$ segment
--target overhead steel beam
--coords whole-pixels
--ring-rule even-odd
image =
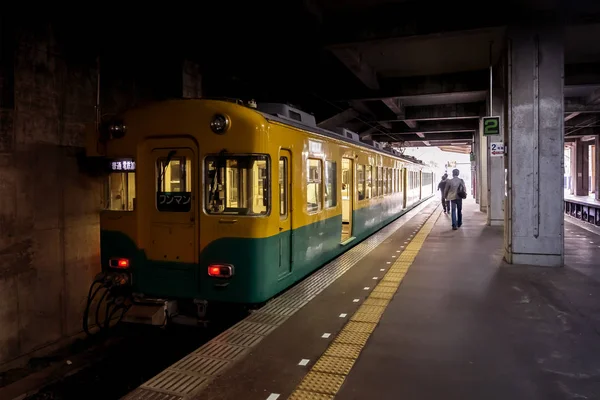
[[[355,118],[359,115],[359,112],[351,108],[349,108],[325,120],[318,123],[318,127],[325,129],[332,129],[338,127],[351,120]]]
[[[372,126],[365,130],[366,131],[359,132],[359,136],[362,138],[366,138],[370,135],[375,132],[378,132],[378,128],[376,126]]]
[[[364,100],[379,100],[389,98],[409,96],[438,95],[449,93],[462,94],[467,94],[473,92],[487,91],[489,84],[489,70],[474,71],[435,75],[402,77],[386,78],[379,79],[378,86],[370,86],[365,83],[369,90],[357,92],[355,96],[338,99],[338,101],[348,101],[349,99]],[[406,106],[411,104],[404,103]]]
[[[357,78],[370,90],[380,90],[380,85],[378,79],[376,70],[361,59],[363,58],[356,50],[349,48],[332,49],[333,54],[352,71]],[[392,99],[382,99],[382,102],[398,117],[403,117],[403,110],[400,103]]]
[[[504,7],[498,9],[487,18],[471,18],[473,6],[462,3],[442,2],[433,5],[436,13],[432,13],[432,3],[423,2],[399,2],[353,10],[336,10],[328,15],[326,28],[324,34],[326,44],[332,45],[356,43],[402,37],[453,32],[485,28],[496,26],[505,26],[511,13]],[[398,16],[410,16],[410,18],[402,18]]]
[[[575,102],[570,99],[565,99],[564,112],[565,114],[569,114],[577,112],[580,113],[600,113],[600,104],[596,104],[586,105],[579,102]]]
[[[586,99],[586,105],[592,105],[599,104],[600,102],[600,89],[595,89]]]
[[[426,134],[430,132],[462,131],[474,131],[479,129],[479,120],[443,120],[441,121],[429,121],[420,123],[417,128],[406,128],[403,123],[392,123],[391,132],[399,134],[406,133],[422,133]]]
[[[356,50],[349,48],[341,48],[339,49],[332,49],[333,54],[349,69],[353,72],[356,77],[368,88],[374,90],[379,90],[379,83],[375,69],[363,61],[360,54]]]
[[[404,117],[404,108],[401,102],[394,98],[388,98],[386,99],[382,99],[382,101],[397,117],[402,118]]]
[[[566,122],[576,117],[582,113],[579,112],[574,112],[567,115],[564,120]]]
[[[438,105],[420,106],[408,106],[404,107],[404,123],[406,120],[415,121],[429,121],[453,119],[459,119],[478,118],[481,116],[485,115],[485,102],[480,102],[478,103],[442,104]],[[400,121],[398,120],[390,121],[391,122]]]
[[[473,136],[472,131],[466,132],[446,131],[448,132],[426,133],[425,138],[421,138],[416,134],[372,134],[373,140],[384,142],[408,142],[415,141],[422,142],[424,139],[431,142],[440,141],[461,141],[472,140]]]
[[[481,6],[480,1],[448,2],[415,1],[377,2],[370,7],[336,9],[329,12],[327,16],[327,23],[323,34],[325,43],[329,45],[379,41],[393,38],[428,35],[449,34],[453,32],[505,27],[514,24],[523,24],[542,19],[549,13],[560,15],[562,24],[595,23],[600,22],[600,5],[594,1],[567,2],[530,0],[508,0],[484,18],[472,18],[473,9]],[[406,19],[401,16],[411,16]]]

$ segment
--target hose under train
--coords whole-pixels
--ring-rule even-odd
[[[88,336],[103,335],[107,333],[110,328],[120,323],[124,316],[131,306],[130,298],[127,286],[123,276],[118,274],[111,274],[99,273],[91,284],[83,317],[83,329]],[[97,332],[92,332],[90,325],[90,313],[94,318],[94,323],[98,328]],[[95,310],[91,310],[98,295],[99,296],[95,305]],[[104,305],[104,316],[101,315],[101,310]]]

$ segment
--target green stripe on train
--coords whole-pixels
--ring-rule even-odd
[[[210,243],[200,254],[200,265],[147,260],[144,251],[139,249],[129,237],[118,231],[101,230],[102,265],[108,265],[108,257],[129,257],[134,272],[133,289],[150,297],[194,299],[239,303],[261,303],[276,295],[391,222],[418,204],[404,210],[384,203],[377,206],[356,210],[353,214],[354,241],[345,246],[340,245],[341,235],[341,215],[271,237],[258,239],[244,238],[223,238]],[[212,263],[234,264],[235,272],[233,279],[219,279],[207,277],[207,266]],[[291,249],[292,268],[288,267]]]

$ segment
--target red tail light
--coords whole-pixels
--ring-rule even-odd
[[[213,264],[208,266],[208,275],[212,277],[226,278],[230,278],[233,274],[233,267],[232,265],[224,264]]]
[[[114,258],[109,260],[109,267],[113,268],[124,269],[128,269],[130,266],[129,259],[123,258]]]

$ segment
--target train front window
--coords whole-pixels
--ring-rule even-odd
[[[135,172],[114,172],[109,174],[104,186],[104,209],[112,211],[134,211],[134,202],[136,194],[135,187]]]
[[[192,203],[192,184],[191,159],[184,157],[174,157],[171,155],[167,157],[162,157],[157,160],[156,167],[157,190],[156,191],[156,206],[159,212],[190,212]]]
[[[221,156],[207,157],[205,161],[206,212],[210,214],[243,215],[267,215],[270,208],[270,177],[269,160],[267,156],[260,155],[258,156]]]

